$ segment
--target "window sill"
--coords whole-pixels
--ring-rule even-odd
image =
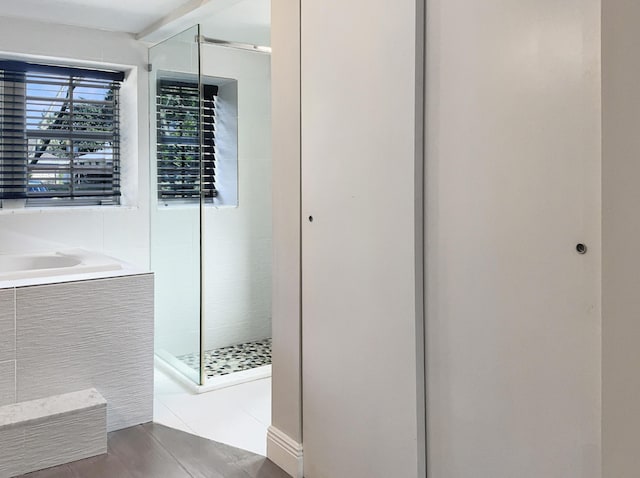
[[[64,206],[42,207],[6,208],[0,208],[0,216],[13,215],[45,214],[50,213],[62,213],[85,212],[130,211],[138,210],[139,206],[113,205],[106,205],[104,206]]]
[[[188,210],[198,210],[200,206],[197,204],[174,204],[162,205],[158,204],[156,208],[158,212],[159,211],[165,211]],[[205,209],[233,209],[238,208],[238,205],[228,205],[204,204]]]

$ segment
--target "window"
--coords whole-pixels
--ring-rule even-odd
[[[218,194],[216,187],[216,148],[215,139],[216,108],[218,85],[202,84],[201,109],[197,83],[164,79],[159,79],[156,98],[157,124],[157,176],[158,198],[160,202],[195,202],[200,200],[201,187],[206,202],[211,202]]]
[[[35,64],[13,61],[0,61],[0,201],[15,199],[26,200],[26,206],[118,204],[120,195],[119,136],[119,89],[125,73]]]

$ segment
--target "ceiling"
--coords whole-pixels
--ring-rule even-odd
[[[0,15],[4,17],[21,18],[44,22],[79,26],[114,31],[137,33],[142,31],[178,9],[185,7],[189,4],[200,4],[206,2],[190,0],[0,0]]]
[[[265,46],[270,45],[270,0],[241,0],[227,8],[209,16],[201,21],[201,31],[204,36],[229,41],[247,43]]]
[[[195,8],[182,8],[179,15],[171,14],[140,33],[138,38],[153,43],[160,41],[197,24],[201,24],[201,32],[204,36],[222,40],[265,46],[270,45],[270,12],[271,0],[201,0]]]
[[[256,41],[264,37],[269,25],[269,0],[0,0],[0,15],[4,17],[22,18],[31,20],[138,34],[143,33],[143,38],[158,30],[171,33],[179,32],[179,28],[191,26],[196,23],[202,23],[208,26],[202,30],[210,31],[215,35],[216,31],[224,32],[224,36],[229,36],[229,30],[236,26],[244,31],[243,36],[247,35]]]

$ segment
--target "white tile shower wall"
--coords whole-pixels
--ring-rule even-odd
[[[153,414],[153,274],[21,288],[17,288],[17,402],[25,401],[94,387],[108,401],[108,431],[151,421]]]
[[[203,75],[238,79],[238,207],[207,207],[205,217],[205,348],[209,349],[271,337],[271,177],[270,78],[270,56],[262,54],[204,45],[201,58]],[[157,311],[158,336],[156,346],[177,355],[196,352],[198,345],[199,328],[198,307],[199,218],[197,209],[168,208],[157,211],[153,233],[162,240],[154,241],[153,268],[157,273],[156,287],[160,295]],[[175,65],[176,69],[189,68],[193,65]]]
[[[205,291],[205,348],[212,349],[227,345],[271,337],[271,110],[270,105],[271,89],[270,55],[207,45],[203,45],[201,58],[203,75],[238,79],[238,208],[210,208],[206,211],[204,232],[206,237],[205,270],[207,279]]]
[[[151,187],[151,267],[156,274],[156,352],[166,351],[176,355],[196,352],[199,348],[199,253],[200,249],[199,236],[199,211],[197,207],[185,206],[158,206],[156,182],[154,178]],[[150,97],[156,97],[156,79],[169,73],[185,79],[197,79],[198,51],[194,39],[195,31],[191,29],[173,38],[165,44],[150,50],[150,60],[153,66],[150,84]],[[152,178],[156,177],[156,163],[152,160],[149,165]],[[156,153],[155,142],[151,141],[150,157],[155,159]],[[155,117],[153,110],[150,117]]]
[[[199,231],[199,217],[197,208],[167,208],[156,211],[153,226],[151,249],[151,266],[156,274],[156,351],[164,350],[177,355],[196,352],[199,348],[199,252],[200,248],[198,235]]]
[[[129,70],[121,95],[122,120],[121,130],[122,142],[121,155],[123,182],[123,202],[127,207],[81,208],[52,208],[40,211],[0,212],[0,253],[32,252],[67,247],[79,247],[111,255],[144,268],[149,267],[149,212],[148,118],[147,45],[126,34],[0,17],[0,57],[47,59],[64,63],[77,63],[87,65],[111,65]]]

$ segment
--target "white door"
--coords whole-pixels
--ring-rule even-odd
[[[526,0],[517,2],[458,0],[427,1],[427,224],[427,325],[429,476],[436,478],[595,478],[600,476],[600,314],[599,291],[600,259],[600,29],[598,0]],[[588,246],[583,256],[575,248],[580,242]]]
[[[416,238],[421,232],[421,212],[416,204],[416,170],[420,171],[421,154],[417,154],[416,140],[423,132],[415,130],[421,115],[421,101],[416,90],[416,2],[392,0],[302,0],[302,171],[303,435],[305,478],[410,478],[420,476],[424,459],[423,424],[424,404],[418,378],[422,373],[417,323],[421,315],[421,289],[416,291],[421,261],[416,266]]]

